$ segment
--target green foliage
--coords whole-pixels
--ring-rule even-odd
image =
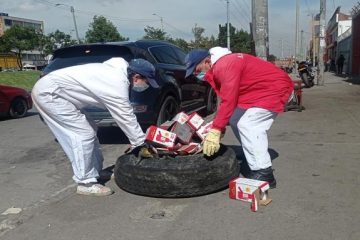
[[[3,85],[19,87],[29,90],[31,90],[36,82],[39,78],[40,76],[40,72],[38,71],[18,71],[14,72],[0,72],[0,84]]]
[[[5,31],[4,35],[0,39],[0,52],[4,52],[15,51],[19,59],[18,64],[21,70],[22,68],[22,61],[21,63],[22,52],[28,50],[32,50],[40,46],[41,42],[42,34],[38,33],[32,28],[23,27],[18,25],[15,25]]]
[[[159,28],[155,28],[150,26],[146,26],[146,28],[144,28],[145,34],[143,37],[143,39],[151,39],[162,40],[166,40],[166,32],[165,32]]]
[[[275,55],[271,54],[269,55],[267,60],[271,62],[275,62],[277,59],[277,57]]]
[[[166,40],[175,45],[181,48],[187,52],[189,52],[191,49],[188,42],[186,40],[179,38],[174,39],[170,38],[166,39]]]
[[[65,33],[58,30],[55,30],[57,31],[51,33],[46,36],[43,36],[42,41],[42,47],[45,54],[45,55],[52,54],[54,50],[59,49],[57,48],[65,47],[73,45],[74,45],[78,42],[77,41],[73,39],[72,40],[70,35]]]
[[[120,34],[112,22],[106,19],[105,17],[101,16],[94,16],[93,21],[94,22],[90,23],[90,27],[86,33],[86,42],[90,43],[101,42],[121,41],[125,41],[129,39],[127,38],[126,38],[120,35]]]
[[[230,38],[230,42],[231,50],[234,52],[251,53],[251,35],[247,32],[243,30],[237,30],[230,22],[229,26]],[[227,24],[223,24],[225,26],[219,25],[219,33],[218,37],[220,46],[225,47],[227,46]]]

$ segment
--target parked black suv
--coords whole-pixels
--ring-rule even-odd
[[[134,111],[141,126],[145,128],[152,124],[160,124],[170,119],[180,111],[184,111],[188,113],[203,110],[208,113],[215,112],[217,105],[217,99],[216,95],[207,82],[198,80],[194,77],[184,78],[186,69],[184,61],[186,53],[178,47],[165,41],[153,40],[141,40],[133,42],[118,42],[76,45],[69,47],[59,49],[54,52],[52,59],[42,73],[46,74],[55,70],[71,66],[89,63],[103,62],[113,57],[121,57],[128,61],[135,58],[142,58],[147,60],[155,66],[156,70],[156,80],[160,87],[156,88],[150,87],[142,92],[130,91],[130,98]],[[97,126],[117,126],[110,113],[102,109],[91,107],[82,110],[99,125]]]

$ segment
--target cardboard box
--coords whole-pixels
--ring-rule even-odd
[[[177,114],[172,120],[177,122],[181,124],[185,124],[189,119],[189,117],[186,113],[182,112],[181,112]]]
[[[203,124],[199,129],[199,130],[196,131],[196,135],[202,140],[204,140],[205,137],[210,129],[211,129],[212,125],[212,120],[211,122]]]
[[[187,145],[184,145],[176,151],[181,154],[181,153],[184,154],[193,154],[198,152],[201,148],[201,144],[199,143],[191,143]]]
[[[272,200],[268,196],[269,183],[265,181],[262,181],[244,178],[239,177],[229,182],[229,198],[247,202],[251,202],[251,209],[254,213],[258,210],[258,206],[261,205],[265,206],[269,204]]]
[[[157,127],[158,126],[151,126],[147,129],[146,134],[146,140],[158,145],[169,148],[174,147],[176,138],[176,134],[162,129]]]
[[[189,116],[189,118],[187,122],[191,128],[192,127],[195,131],[197,130],[201,127],[204,122],[204,120],[200,115],[195,112],[193,113]]]
[[[169,120],[165,122],[160,125],[159,128],[166,130],[170,130],[173,125],[174,125],[175,121],[171,120]]]
[[[178,122],[176,122],[170,131],[176,134],[178,140],[183,144],[189,144],[192,140],[192,138],[194,134],[194,130],[186,123],[182,124]]]

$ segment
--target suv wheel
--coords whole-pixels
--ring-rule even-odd
[[[215,112],[216,112],[218,104],[218,98],[214,90],[211,88],[208,95],[206,109],[206,114],[211,114]]]
[[[178,101],[173,97],[171,96],[167,96],[163,102],[160,108],[158,115],[157,121],[156,123],[158,126],[168,120],[170,120],[179,112],[180,108]]]

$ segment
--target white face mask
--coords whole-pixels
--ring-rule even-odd
[[[200,73],[196,75],[196,78],[200,80],[200,81],[204,81],[204,79],[206,72],[202,71]]]
[[[149,87],[149,85],[145,83],[140,83],[142,84],[136,84],[132,86],[132,90],[136,92],[142,92],[148,89]]]

